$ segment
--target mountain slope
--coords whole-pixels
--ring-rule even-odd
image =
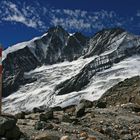
[[[47,33],[41,37],[31,40],[31,41],[16,45],[4,51],[4,56],[3,61],[4,69],[3,86],[4,96],[11,95],[3,100],[4,108],[5,112],[14,112],[24,110],[31,110],[35,107],[42,107],[46,108],[52,106],[56,106],[58,105],[64,107],[71,104],[77,104],[81,99],[85,98],[89,100],[96,100],[100,98],[103,93],[114,85],[123,80],[139,74],[140,69],[139,65],[140,61],[140,37],[131,34],[119,28],[107,29],[99,32],[90,38],[86,37],[80,33],[70,34],[65,31],[60,26],[49,29]],[[10,61],[14,59],[14,61]],[[14,92],[13,94],[10,93]]]
[[[76,59],[82,55],[86,48],[86,43],[88,40],[88,38],[79,33],[76,33],[72,35],[68,34],[62,27],[58,26],[49,29],[48,32],[41,37],[35,38],[33,40],[21,43],[18,44],[11,47],[10,47],[3,52],[3,68],[4,66],[3,75],[3,90],[4,94],[3,95],[4,97],[10,95],[10,94],[18,89],[20,85],[24,85],[24,84],[29,82],[33,80],[31,79],[25,79],[23,75],[24,75],[24,72],[29,72],[29,71],[34,69],[39,66],[51,64],[54,64],[60,62],[67,61],[65,60],[71,61]]]
[[[116,85],[112,87],[104,93],[102,97],[99,100],[99,102],[106,102],[107,104],[107,106],[113,106],[117,105],[131,103],[129,102],[134,103],[140,105],[140,76],[136,76],[134,77],[125,79],[125,80],[120,82]]]

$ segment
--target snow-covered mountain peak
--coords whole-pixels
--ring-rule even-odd
[[[124,30],[119,28],[107,29],[99,32],[90,38],[85,36],[80,33],[68,34],[62,27],[58,26],[49,29],[47,33],[40,37],[34,39],[30,41],[25,42],[15,45],[8,49],[3,52],[4,56],[3,63],[4,70],[3,71],[3,94],[6,98],[3,100],[4,104],[4,110],[8,112],[13,111],[30,110],[35,107],[43,106],[47,108],[47,107],[60,105],[64,107],[70,104],[76,104],[80,100],[84,98],[92,100],[96,100],[109,88],[120,81],[128,77],[134,76],[139,74],[140,68],[138,65],[140,61],[140,37],[128,33]],[[132,71],[133,67],[136,70]],[[13,110],[10,109],[12,105]]]

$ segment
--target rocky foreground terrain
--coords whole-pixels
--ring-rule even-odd
[[[0,134],[3,140],[5,139],[13,140],[11,139],[30,140],[140,140],[140,77],[136,76],[119,83],[110,89],[97,101],[91,102],[86,100],[82,100],[77,106],[73,105],[63,108],[59,107],[51,108],[48,110],[43,110],[40,108],[34,108],[32,112],[23,112],[19,113],[14,116],[0,116]]]

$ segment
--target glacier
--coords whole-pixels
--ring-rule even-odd
[[[14,114],[23,111],[32,111],[33,107],[38,107],[46,109],[50,107],[60,106],[65,107],[69,105],[74,105],[79,103],[81,99],[86,99],[92,101],[97,100],[110,88],[119,82],[124,80],[124,79],[139,75],[140,67],[140,37],[129,33],[121,29],[116,28],[114,29],[109,29],[101,31],[90,38],[88,38],[79,33],[72,34],[68,33],[63,29],[59,27],[50,29],[47,33],[40,37],[35,38],[30,41],[23,42],[13,46],[3,51],[4,77],[3,82],[5,94],[8,95],[3,98],[3,106],[2,108],[4,112]],[[14,58],[14,61],[11,60]]]
[[[20,87],[18,91],[3,99],[3,111],[6,112],[11,113],[15,113],[26,110],[30,111],[35,107],[46,107],[44,108],[50,107],[59,106],[63,107],[74,104],[78,104],[81,99],[85,99],[93,101],[99,99],[103,93],[113,86],[114,85],[123,80],[127,78],[129,78],[133,76],[140,75],[139,70],[140,72],[140,56],[136,55],[122,61],[119,63],[113,65],[112,67],[101,72],[96,73],[92,78],[91,82],[79,92],[74,92],[64,95],[60,95],[54,94],[54,90],[55,86],[61,82],[66,80],[75,75],[88,63],[94,59],[96,58],[94,57],[84,59],[82,58],[72,62],[65,62],[49,66],[45,66],[45,65],[27,73],[25,73],[25,76],[31,76],[37,78],[37,81]]]
[[[63,63],[45,66],[45,65],[27,73],[25,73],[24,77],[30,77],[37,78],[37,81],[20,87],[18,91],[3,99],[3,111],[6,112],[15,113],[20,111],[31,110],[35,107],[45,106],[49,107],[48,106],[52,105],[52,102],[54,105],[54,94],[53,96],[55,86],[61,82],[66,80],[78,73],[84,66],[85,65],[93,59],[93,58],[94,57],[85,59],[81,58],[75,61],[69,62],[63,62]]]

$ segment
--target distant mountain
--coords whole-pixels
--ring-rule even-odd
[[[97,33],[91,37],[87,37],[79,33],[69,34],[71,33],[66,32],[62,27],[58,26],[49,29],[47,33],[42,36],[26,42],[15,45],[3,51],[3,96],[9,96],[3,100],[4,104],[5,111],[10,111],[10,106],[7,104],[11,104],[13,107],[13,111],[19,111],[15,109],[18,108],[21,110],[30,110],[34,107],[43,106],[45,107],[58,105],[62,106],[66,106],[70,104],[76,104],[80,100],[84,98],[91,100],[96,100],[108,89],[120,81],[128,77],[134,76],[139,74],[140,67],[138,65],[140,61],[140,37],[129,33],[122,29],[118,28],[105,29]]]

